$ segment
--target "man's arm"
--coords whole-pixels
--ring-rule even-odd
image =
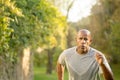
[[[104,63],[103,64],[104,59],[102,55],[98,53],[97,52],[95,56],[96,60],[100,66],[103,72],[103,73],[105,80],[115,80],[113,78],[113,74],[107,67]]]
[[[57,64],[57,68],[58,80],[64,80],[64,66],[58,63]]]
[[[113,73],[110,71],[109,70],[104,64],[99,65],[101,66],[105,80],[114,80],[113,77]]]

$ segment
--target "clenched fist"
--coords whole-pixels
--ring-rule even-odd
[[[103,64],[103,60],[104,62],[103,58],[104,59],[103,57],[104,56],[99,53],[96,53],[95,56],[95,58],[99,65]]]

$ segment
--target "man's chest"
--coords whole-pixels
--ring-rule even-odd
[[[90,71],[94,71],[97,67],[97,63],[94,57],[95,56],[88,56],[90,55],[83,56],[73,55],[70,57],[66,58],[66,64],[68,68],[70,71],[84,74],[89,72]]]

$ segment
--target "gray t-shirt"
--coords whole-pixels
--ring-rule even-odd
[[[58,61],[60,64],[65,65],[66,65],[69,75],[69,80],[100,80],[100,75],[98,74],[102,73],[102,70],[101,70],[99,65],[95,59],[95,54],[98,52],[104,56],[104,63],[110,70],[111,71],[110,67],[104,55],[99,51],[95,49],[91,48],[90,49],[87,54],[81,54],[81,55],[76,52],[76,47],[71,47],[73,48],[70,48],[66,50],[64,50],[62,54],[60,54]]]

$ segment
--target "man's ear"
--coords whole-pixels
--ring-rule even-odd
[[[92,38],[90,41],[90,45],[92,42]]]

